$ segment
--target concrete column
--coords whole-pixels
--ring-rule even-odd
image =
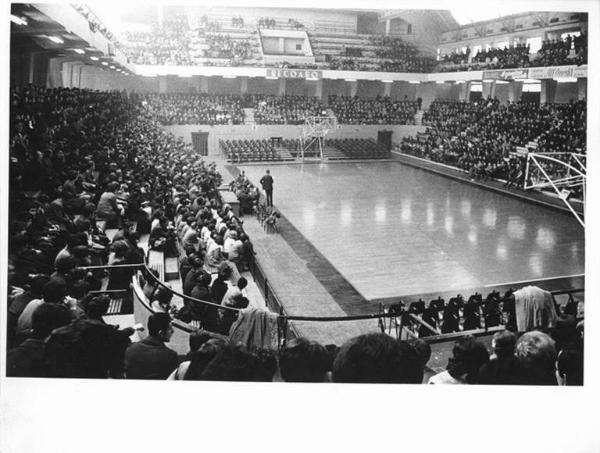
[[[551,79],[542,79],[541,84],[540,103],[553,103],[555,99],[556,90],[557,82]]]
[[[285,95],[286,93],[286,79],[284,78],[280,78],[279,80],[278,91],[278,95],[281,96]]]
[[[422,98],[422,105],[421,109],[424,110],[428,109],[429,105],[435,100],[436,96],[436,82],[422,82],[416,86],[416,98]]]
[[[388,18],[385,22],[385,34],[388,35],[389,35],[391,27],[391,20],[389,19]]]
[[[282,54],[286,53],[285,52],[285,46],[284,39],[282,36],[278,41],[278,51]]]
[[[470,97],[471,85],[472,81],[468,81],[461,83],[459,86],[459,100],[462,101],[468,101]]]
[[[353,97],[356,96],[357,93],[358,83],[357,81],[351,81],[353,82],[348,82],[349,84],[349,96]]]
[[[167,91],[167,76],[161,75],[159,77],[158,75],[159,89],[159,93],[166,93]]]
[[[32,51],[29,55],[29,60],[28,83],[33,84],[34,82],[34,75],[35,61],[35,57],[36,53]]]
[[[318,79],[315,84],[315,97],[319,98],[321,101],[323,98],[323,81],[322,79]]]
[[[246,77],[242,77],[240,80],[240,88],[241,94],[246,94],[248,91],[248,78]]]
[[[201,93],[208,93],[208,88],[209,90],[208,83],[208,77],[203,76],[201,77],[200,78],[199,85],[199,89]]]
[[[583,100],[587,99],[587,78],[578,78],[577,81],[577,92],[578,94],[577,99],[579,100]]]
[[[495,94],[496,83],[495,80],[494,81],[488,82],[482,82],[482,95],[483,99],[494,98]]]
[[[520,100],[522,92],[523,86],[523,82],[517,81],[511,81],[509,82],[508,93],[508,98],[509,102],[517,102]]]
[[[390,97],[391,93],[391,91],[392,83],[388,83],[382,82],[383,84],[383,96]]]

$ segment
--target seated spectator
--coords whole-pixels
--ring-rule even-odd
[[[37,274],[32,276],[30,285],[28,290],[16,296],[8,306],[7,321],[7,335],[8,341],[7,346],[12,347],[15,337],[17,329],[17,323],[20,316],[31,301],[43,299],[43,286],[50,280],[49,276],[42,274]]]
[[[253,382],[263,381],[265,373],[264,366],[259,356],[246,350],[243,346],[225,345],[217,352],[215,356],[205,367],[200,376],[200,380],[217,381],[248,381]]]
[[[478,372],[481,367],[489,361],[489,355],[484,345],[473,337],[469,335],[461,338],[455,342],[452,352],[452,357],[449,359],[446,371],[437,374],[429,379],[429,384],[473,384],[477,383]]]
[[[206,367],[217,354],[227,343],[223,339],[211,338],[204,343],[192,354],[186,370],[182,370],[184,363],[175,373],[177,374],[172,378],[183,380],[201,380],[201,375]]]
[[[28,335],[32,327],[33,315],[37,309],[45,303],[48,304],[53,304],[62,305],[67,294],[66,284],[59,281],[49,281],[42,287],[42,294],[43,298],[31,300],[23,310],[17,321],[17,335],[24,336]]]
[[[523,334],[517,341],[515,351],[519,371],[517,375],[517,383],[520,385],[557,385],[555,373],[556,354],[555,343],[549,335],[538,331],[531,331]]]
[[[45,340],[53,330],[66,325],[70,323],[72,318],[69,310],[65,306],[54,303],[44,303],[35,309],[32,316],[32,321],[31,336],[18,346],[7,351],[6,364],[6,375],[10,377],[45,377],[44,361],[45,351]]]
[[[117,197],[115,193],[118,187],[117,182],[112,182],[107,185],[105,192],[103,192],[98,203],[96,211],[96,217],[100,220],[105,220],[107,224],[116,225],[123,212],[123,208],[121,208],[117,202]]]
[[[423,373],[420,360],[415,349],[405,342],[397,341],[384,334],[367,334],[359,336],[347,341],[341,348],[334,362],[332,376],[334,382],[355,383],[422,383]]]
[[[508,331],[496,332],[492,339],[492,343],[493,353],[489,361],[482,366],[479,371],[477,381],[478,384],[494,385],[510,385],[516,383],[516,376],[518,372],[517,365],[514,353],[517,336],[512,332]]]
[[[558,355],[556,365],[556,372],[557,380],[559,385],[576,386],[583,386],[583,351],[578,349],[562,349]]]
[[[427,366],[427,364],[431,357],[431,345],[422,339],[418,338],[410,341],[409,340],[409,344],[415,348],[420,359],[423,371],[423,378],[422,382],[427,383],[432,376],[436,374],[432,369]]]
[[[166,379],[170,374],[178,365],[177,353],[164,345],[170,341],[173,332],[173,328],[171,322],[171,317],[165,313],[155,313],[150,316],[148,320],[148,337],[140,341],[129,346],[125,353],[125,371],[127,379]]]
[[[326,349],[319,343],[302,338],[298,338],[290,341],[279,353],[279,363],[280,375],[285,382],[322,382],[326,381],[327,373],[331,366],[331,359]]]
[[[185,378],[195,353],[205,344],[212,339],[211,335],[205,331],[194,331],[189,336],[189,352],[184,356],[180,356],[181,362],[177,368],[170,374],[167,380],[184,380]]]
[[[154,313],[170,313],[172,309],[171,303],[173,296],[173,294],[171,290],[162,286],[156,291],[154,300],[151,302],[150,306]]]

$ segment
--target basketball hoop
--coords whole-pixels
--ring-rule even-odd
[[[529,152],[527,158],[524,185],[524,189],[545,189],[552,188],[573,214],[581,225],[585,227],[584,218],[585,214],[587,173],[586,168],[586,155],[581,153],[557,152],[547,152],[543,153]],[[575,210],[570,199],[571,193],[581,187],[584,216]]]
[[[318,148],[321,160],[323,157],[323,144],[325,136],[333,129],[337,128],[337,118],[331,114],[326,116],[311,116],[306,118],[302,128],[300,143],[302,160],[304,160],[305,155],[305,151],[315,143],[317,143]]]

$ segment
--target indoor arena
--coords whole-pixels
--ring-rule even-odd
[[[275,7],[185,4],[90,5],[61,3],[11,4],[7,187],[6,301],[3,369],[14,386],[31,378],[49,378],[58,383],[149,380],[157,390],[179,380],[182,391],[203,389],[197,381],[237,381],[268,383],[389,384],[420,384],[431,393],[441,385],[482,386],[588,386],[584,373],[584,323],[586,308],[586,269],[588,89],[592,90],[590,10],[585,4],[549,9],[534,7],[499,13],[494,8],[428,9]],[[30,440],[19,440],[23,452]]]

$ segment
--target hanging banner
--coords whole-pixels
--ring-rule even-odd
[[[318,80],[322,78],[322,71],[302,69],[290,69],[268,68],[266,71],[266,78],[297,78],[309,80]]]
[[[504,70],[493,70],[483,71],[482,79],[505,80],[523,79],[527,78],[528,74],[528,69],[506,69]]]
[[[529,69],[528,78],[533,79],[569,78],[583,78],[587,77],[587,65],[579,66],[571,65],[573,66],[559,66],[547,67],[531,68]]]

